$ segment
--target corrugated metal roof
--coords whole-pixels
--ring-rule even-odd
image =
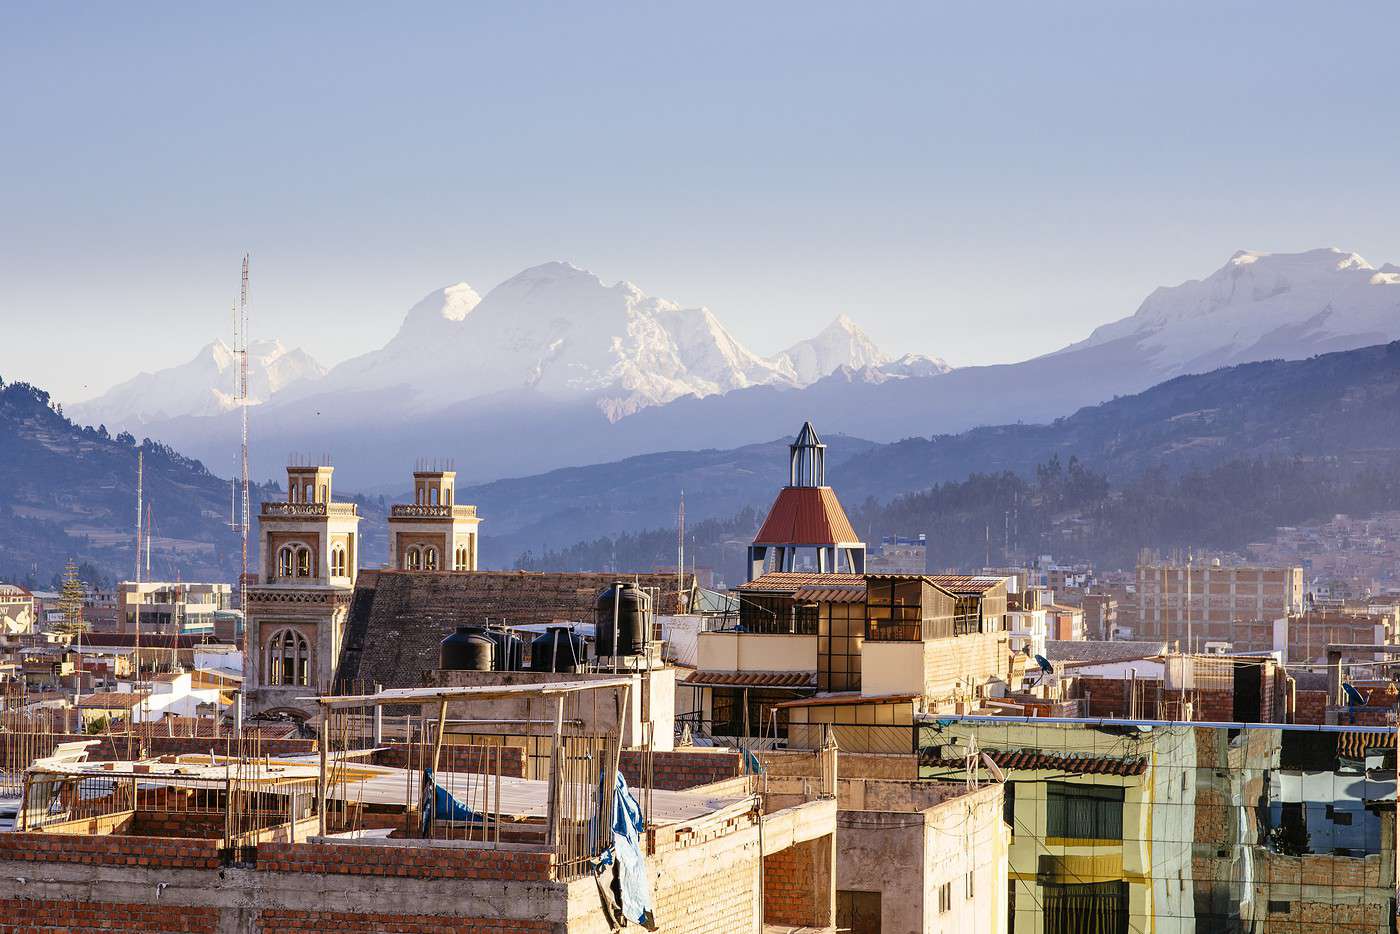
[[[754,541],[754,545],[853,545],[862,543],[831,487],[786,487],[780,491]]]
[[[856,574],[785,572],[768,572],[749,582],[740,585],[735,589],[746,592],[775,593],[792,594],[804,588],[827,587],[839,588],[856,587],[865,588],[865,576]]]
[[[859,586],[828,586],[804,587],[797,590],[793,593],[793,598],[798,601],[822,603],[859,603],[865,600],[867,593],[866,588],[863,584]]]
[[[758,671],[736,672],[696,671],[690,674],[684,679],[684,683],[694,686],[725,686],[802,689],[816,687],[816,672],[796,672]]]
[[[868,695],[855,691],[853,692],[837,692],[782,702],[773,706],[778,707],[839,706],[876,705],[912,702],[922,695],[903,693],[898,694]]]
[[[1142,756],[1120,757],[1074,753],[1048,753],[1033,749],[1011,750],[995,750],[983,748],[982,752],[988,755],[1001,769],[1038,770],[1058,771],[1073,774],[1098,774],[1128,776],[1143,775],[1147,769],[1147,758]],[[920,765],[936,767],[962,767],[966,760],[959,746],[925,749],[920,752]],[[954,750],[945,756],[943,749]]]
[[[925,575],[926,579],[953,593],[983,593],[1005,582],[1005,578],[989,576],[973,575]]]

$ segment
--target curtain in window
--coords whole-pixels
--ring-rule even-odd
[[[1127,885],[1124,881],[1074,885],[1048,885],[1044,887],[1044,904],[1045,934],[1126,934],[1128,928],[1127,907]]]

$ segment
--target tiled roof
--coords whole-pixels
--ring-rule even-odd
[[[1396,747],[1396,730],[1390,729],[1376,732],[1362,731],[1342,733],[1338,735],[1338,757],[1359,760],[1365,758],[1369,750],[1378,749],[1392,749]]]
[[[694,686],[724,686],[802,689],[816,687],[816,672],[787,672],[765,671],[733,672],[694,671],[684,679],[684,683]]]
[[[780,491],[753,542],[757,545],[814,545],[855,544],[861,541],[851,524],[834,491],[829,487],[785,487]]]
[[[752,581],[740,585],[735,589],[745,592],[774,593],[794,594],[800,590],[811,588],[865,588],[865,576],[856,574],[781,572],[768,572]]]
[[[361,572],[357,580],[335,679],[342,683],[361,681],[390,688],[421,687],[422,673],[437,668],[439,643],[459,625],[550,623],[562,620],[593,621],[597,595],[618,579],[638,582],[644,588],[654,588],[659,595],[657,614],[672,614],[677,610],[675,573],[619,573],[492,571],[464,573],[433,573],[381,570]],[[686,574],[686,587],[690,590],[693,576]]]
[[[76,706],[81,709],[129,709],[138,705],[150,695],[146,692],[99,692],[84,696]]]
[[[169,649],[174,638],[179,649],[188,649],[208,643],[222,643],[218,638],[188,635],[171,636],[173,635],[147,632],[142,635],[141,643],[142,649]],[[88,632],[81,635],[81,644],[85,647],[134,647],[136,643],[136,633],[108,633]]]
[[[1095,774],[1126,776],[1143,775],[1147,769],[1147,758],[1142,756],[1122,757],[1076,753],[1049,753],[1034,749],[1010,750],[981,749],[1003,770],[1040,770],[1061,772],[1078,775]],[[920,753],[920,765],[934,767],[962,767],[966,759],[956,746],[923,749]],[[951,750],[945,756],[943,749]]]

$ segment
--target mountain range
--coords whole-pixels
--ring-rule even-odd
[[[960,518],[963,534],[948,561],[981,552],[982,532],[1017,503],[1040,510],[1040,525],[1049,530],[1061,511],[1015,477],[1037,477],[1043,464],[1081,464],[1114,485],[1115,492],[1079,501],[1079,507],[1107,511],[1114,561],[1145,545],[1169,546],[1166,528],[1182,542],[1208,545],[1309,519],[1315,512],[1390,510],[1400,493],[1400,341],[1293,361],[1271,360],[1176,377],[1144,392],[1112,400],[1043,424],[1009,424],[885,443],[825,431],[821,415],[814,417],[828,444],[828,476],[864,536],[921,531],[949,535],[947,510],[979,497],[981,511]],[[509,567],[526,550],[542,555],[587,540],[632,535],[632,551],[615,550],[627,567],[671,560],[675,511],[682,488],[691,526],[711,536],[701,561],[734,562],[786,474],[787,442],[800,423],[793,422],[782,438],[726,449],[673,450],[458,488],[458,500],[476,504],[487,523],[481,556],[486,567]],[[0,384],[0,541],[0,579],[48,581],[69,556],[106,569],[113,577],[130,572],[137,439],[75,424],[37,387]],[[228,526],[230,486],[196,462],[157,442],[144,441],[147,498],[156,505],[157,575],[231,580],[237,558],[236,540]],[[383,555],[386,497],[359,497],[367,565]],[[1241,465],[1263,459],[1307,466],[1289,473]],[[638,531],[662,529],[645,555],[637,550]],[[1088,545],[1054,536],[1054,552]],[[579,552],[607,562],[612,545]],[[1188,474],[1223,470],[1222,479],[1190,480]],[[254,489],[254,501],[279,494],[271,486]],[[1103,530],[1084,541],[1108,544]]]
[[[729,448],[767,442],[813,416],[828,430],[878,442],[963,431],[981,425],[1045,422],[1180,375],[1253,360],[1301,357],[1400,338],[1400,269],[1372,266],[1354,253],[1324,248],[1296,254],[1237,253],[1208,277],[1154,290],[1135,312],[1051,353],[1012,364],[950,368],[935,358],[884,354],[844,315],[816,336],[766,359],[746,350],[710,311],[646,296],[629,282],[610,285],[564,262],[528,268],[480,297],[465,282],[434,292],[410,310],[397,334],[383,347],[342,363],[320,377],[298,379],[271,393],[252,415],[254,475],[274,478],[287,451],[328,452],[335,461],[342,486],[391,492],[406,488],[408,464],[418,457],[454,458],[463,482],[517,476],[678,448]],[[120,425],[122,412],[143,412],[142,431],[211,463],[233,463],[238,432],[231,413],[170,412],[171,399],[199,396],[169,390],[162,381],[177,369],[149,377],[147,404],[105,396],[69,410],[87,420]]]

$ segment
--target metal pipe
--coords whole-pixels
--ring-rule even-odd
[[[1024,723],[1038,725],[1135,726],[1170,727],[1174,726],[1207,727],[1221,729],[1272,730],[1315,732],[1390,733],[1397,731],[1395,726],[1367,726],[1351,725],[1255,723],[1220,721],[1190,721],[1147,719],[1040,717],[999,715],[932,714],[915,714],[915,725],[949,721],[981,723]]]

